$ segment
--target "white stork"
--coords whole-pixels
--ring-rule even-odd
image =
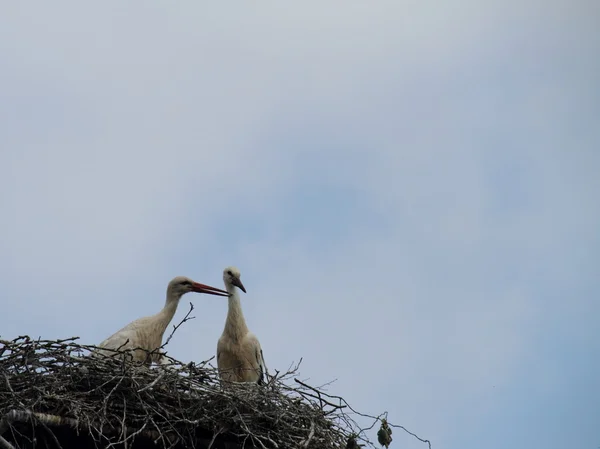
[[[240,279],[240,271],[234,267],[227,267],[223,273],[223,279],[229,295],[228,312],[224,329],[217,345],[217,363],[221,379],[230,382],[255,382],[259,384],[265,384],[266,367],[260,342],[254,334],[249,331],[244,318],[241,306],[238,287],[246,294],[246,290]]]
[[[196,282],[186,277],[178,276],[171,280],[167,287],[166,302],[162,310],[152,316],[140,318],[130,323],[103,341],[98,347],[114,351],[106,351],[98,350],[96,354],[111,355],[116,355],[115,350],[119,349],[123,350],[130,349],[135,350],[132,357],[134,361],[141,362],[149,366],[152,362],[158,363],[163,361],[162,354],[157,351],[161,347],[164,333],[176,312],[181,297],[188,292],[193,292],[224,296],[230,296],[226,291]],[[146,351],[156,351],[150,357]]]

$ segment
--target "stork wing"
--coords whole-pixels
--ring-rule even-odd
[[[122,329],[114,334],[107,338],[98,345],[98,347],[110,349],[115,350],[119,349],[121,350],[128,349],[132,347],[133,340],[135,339],[135,333],[127,329]]]
[[[264,385],[268,382],[266,377],[267,373],[267,369],[263,354],[262,347],[260,350],[260,354],[258,355],[257,353],[257,358],[259,355],[260,376],[258,382],[259,385]]]
[[[267,370],[261,346],[255,335],[249,332],[245,336],[241,342],[232,342],[228,336],[222,335],[217,344],[217,365],[219,370],[230,374],[225,374],[225,379],[244,382],[256,382],[262,385],[266,384],[266,378]]]
[[[257,382],[260,385],[265,385],[267,380],[266,377],[267,373],[267,369],[262,349],[259,341],[253,333],[247,336],[250,343],[251,343],[254,349],[254,354],[256,361],[256,365],[259,370],[259,378]]]
[[[100,343],[98,347],[103,349],[97,350],[97,353],[111,356],[116,356],[115,350],[121,351],[138,348],[151,348],[155,345],[148,341],[147,335],[141,332],[147,322],[148,318],[141,318],[130,323]],[[139,351],[135,351],[135,354],[132,355],[134,360],[142,361],[146,359],[147,355]]]

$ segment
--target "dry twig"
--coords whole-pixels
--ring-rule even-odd
[[[206,362],[183,364],[169,357],[169,368],[162,366],[149,368],[121,358],[88,357],[97,347],[76,344],[74,338],[56,341],[20,337],[11,341],[0,340],[0,449],[14,449],[29,446],[34,439],[47,439],[45,446],[67,448],[53,433],[59,425],[72,428],[75,434],[91,437],[97,447],[130,446],[138,438],[150,439],[158,448],[191,447],[239,447],[244,441],[247,448],[271,449],[275,448],[336,449],[344,447],[352,434],[360,435],[361,431],[344,409],[353,409],[341,398],[329,395],[318,389],[296,379],[298,366],[287,372],[271,378],[266,388],[252,384],[238,384],[222,388],[217,371]]]

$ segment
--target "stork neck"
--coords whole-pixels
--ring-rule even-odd
[[[227,285],[226,288],[231,295],[228,299],[228,313],[225,325],[224,333],[228,334],[231,337],[238,340],[247,334],[248,330],[242,311],[240,298],[238,289],[232,285]]]
[[[175,314],[181,297],[168,296],[165,305],[158,315],[160,317],[158,323],[161,329],[163,333],[173,318]]]

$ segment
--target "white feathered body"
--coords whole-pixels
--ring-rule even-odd
[[[221,379],[230,382],[248,382],[263,383],[265,379],[266,367],[262,350],[259,340],[247,327],[243,314],[238,289],[228,281],[233,276],[237,276],[239,283],[239,271],[233,267],[225,269],[224,276],[226,289],[230,294],[228,308],[228,313],[223,333],[217,343],[217,363]]]

